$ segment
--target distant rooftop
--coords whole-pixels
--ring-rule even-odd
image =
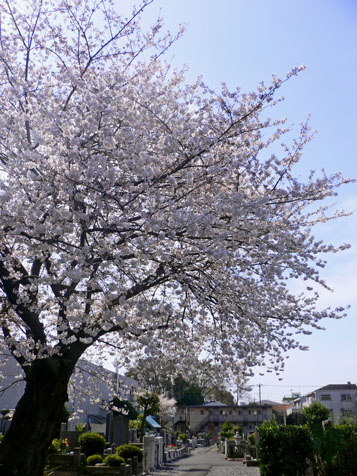
[[[316,389],[304,395],[304,397],[307,397],[312,395],[313,394],[318,391],[348,391],[357,390],[357,385],[350,382],[345,383],[347,384],[329,384],[325,386]],[[299,397],[294,400],[299,400],[299,398],[303,398],[303,397]]]
[[[211,401],[196,405],[188,405],[189,408],[226,408],[247,407],[253,407],[251,406],[260,407],[258,406],[265,407],[272,406],[272,404],[263,402],[262,402],[260,406],[259,402],[243,403],[242,403],[238,405],[234,404],[232,405],[228,405],[218,401]],[[186,406],[184,405],[177,405],[180,407]]]
[[[282,405],[282,403],[280,402],[276,402],[269,400],[261,400],[261,404],[264,405],[274,406],[278,405]]]
[[[316,390],[357,390],[357,385],[355,384],[348,383],[346,384],[330,384],[325,386],[318,389]]]
[[[227,407],[229,406],[221,402],[217,401],[208,401],[210,402],[206,402],[200,405],[191,405],[191,407]]]

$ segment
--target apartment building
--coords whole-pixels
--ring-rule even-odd
[[[188,430],[193,434],[210,431],[214,435],[218,434],[222,425],[227,421],[233,424],[241,427],[244,433],[252,433],[264,420],[272,421],[272,406],[266,404],[260,405],[256,403],[252,403],[247,405],[227,405],[217,401],[210,401],[200,405],[182,406],[178,406],[174,422],[175,428],[183,431]]]
[[[353,418],[357,423],[357,385],[349,383],[345,384],[330,384],[315,390],[303,396],[296,398],[294,401],[293,411],[301,411],[304,407],[309,406],[315,401],[321,403],[331,410],[333,420],[335,424],[343,417]]]

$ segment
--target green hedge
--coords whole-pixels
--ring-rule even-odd
[[[265,422],[258,428],[259,436],[259,464],[261,476],[305,476],[310,463],[313,457],[313,447],[311,434],[309,430],[306,426],[299,427],[295,426],[279,426],[275,423]]]
[[[131,460],[134,456],[138,456],[138,461],[141,462],[143,458],[143,452],[139,447],[134,445],[125,444],[116,448],[116,454],[121,457],[125,459],[131,458]]]
[[[338,425],[328,428],[324,436],[322,443],[321,457],[324,463],[323,472],[324,476],[357,476],[357,425]]]
[[[102,463],[103,461],[103,457],[101,455],[95,454],[96,455],[92,455],[87,458],[87,465],[91,466],[95,466],[98,463]]]
[[[315,476],[357,476],[357,425],[350,424],[330,426],[325,430],[313,431],[307,426],[279,426],[275,423],[266,422],[258,428],[259,436],[259,463],[261,476],[305,476],[308,466],[312,464]]]
[[[117,455],[109,455],[104,459],[104,463],[106,466],[115,467],[120,467],[121,464],[126,462],[125,461],[124,458],[121,457]]]
[[[96,433],[91,432],[87,432],[80,435],[78,439],[79,444],[82,450],[87,457],[96,454],[102,454],[104,450],[105,446],[105,438],[100,435]]]

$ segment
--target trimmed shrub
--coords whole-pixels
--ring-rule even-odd
[[[131,460],[134,456],[138,456],[138,461],[141,462],[143,458],[143,452],[138,446],[126,444],[120,446],[116,448],[116,454],[121,457],[125,459],[131,458]]]
[[[98,463],[102,463],[103,461],[103,457],[101,455],[96,454],[89,456],[87,459],[87,465],[91,466],[95,466]]]
[[[355,476],[357,473],[357,425],[348,424],[346,425],[337,425],[334,427],[328,428],[323,444],[323,458],[326,462],[325,471],[326,476]]]
[[[224,441],[226,437],[228,440],[232,440],[237,432],[241,435],[241,428],[232,424],[231,422],[227,421],[221,426],[221,428],[219,434],[219,440]]]
[[[259,436],[259,441],[258,445],[259,451],[259,464],[261,476],[305,476],[311,460],[313,459],[313,444],[311,434],[308,427],[286,426],[279,426],[275,423],[265,422],[258,428]]]
[[[121,464],[126,462],[125,461],[124,458],[121,457],[117,455],[109,455],[104,459],[104,463],[106,466],[115,467],[120,467]]]
[[[102,454],[104,450],[105,446],[105,438],[100,435],[96,433],[91,432],[87,432],[80,435],[78,441],[82,450],[86,455],[87,457],[93,455]]]

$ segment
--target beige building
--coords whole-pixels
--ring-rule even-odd
[[[211,401],[200,405],[184,406],[178,406],[174,422],[175,428],[182,431],[188,430],[193,434],[210,431],[214,435],[219,433],[221,426],[227,421],[242,428],[243,433],[250,433],[255,431],[256,427],[260,425],[263,421],[272,421],[272,405],[261,405],[254,403],[246,405],[232,406],[215,401]]]

